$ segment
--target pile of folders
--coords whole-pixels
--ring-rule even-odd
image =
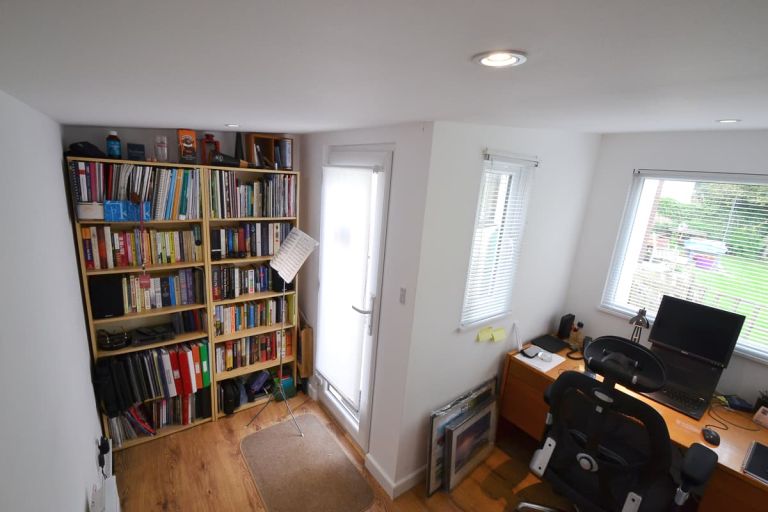
[[[146,435],[154,435],[158,429],[168,425],[185,425],[211,415],[211,397],[210,393],[211,373],[208,364],[209,345],[206,339],[202,341],[131,353],[121,356],[102,358],[97,361],[94,373],[94,380],[102,412],[108,416],[110,436],[119,447],[124,440]]]

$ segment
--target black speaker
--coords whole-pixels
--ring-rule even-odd
[[[561,339],[569,339],[571,331],[575,318],[574,314],[565,314],[561,319],[559,327],[557,334],[557,337]]]
[[[120,316],[124,314],[123,296],[122,289],[122,275],[107,275],[105,276],[94,276],[89,279],[89,293],[91,305],[92,315],[94,319],[106,318]]]

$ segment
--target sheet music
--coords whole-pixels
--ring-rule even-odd
[[[281,278],[287,283],[292,282],[302,265],[319,244],[318,242],[302,231],[294,227],[290,232],[284,241],[280,244],[280,248],[270,262],[270,266],[277,271]]]

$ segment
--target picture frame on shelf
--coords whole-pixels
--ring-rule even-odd
[[[446,428],[446,450],[445,473],[447,480],[447,490],[452,490],[476,467],[489,455],[493,448],[496,436],[497,418],[497,406],[495,398],[488,402],[469,417],[460,419]]]

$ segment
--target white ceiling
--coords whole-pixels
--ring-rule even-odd
[[[304,132],[422,120],[449,120],[601,132],[724,128],[713,120],[734,117],[745,121],[726,128],[768,128],[768,0],[473,0],[121,0],[0,0],[0,88],[63,123],[124,126],[215,128],[238,121],[245,130]],[[491,71],[470,62],[471,55],[491,48],[527,49],[530,61],[518,68]]]

